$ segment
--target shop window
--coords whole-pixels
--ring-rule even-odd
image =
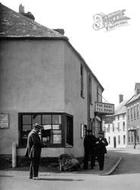
[[[49,147],[60,146],[64,146],[64,140],[62,140],[66,137],[64,135],[65,133],[63,132],[65,127],[67,131],[67,135],[66,138],[69,144],[72,145],[73,145],[73,117],[69,117],[71,118],[70,120],[67,114],[41,113],[19,113],[19,143],[21,147],[25,147],[27,142],[27,139],[28,135],[32,128],[33,124],[37,122],[38,123],[43,126],[43,129],[40,134],[40,137],[44,145],[45,148],[45,146]],[[67,121],[65,125],[64,124],[63,118],[66,118],[66,122]],[[62,135],[63,133],[63,137]]]

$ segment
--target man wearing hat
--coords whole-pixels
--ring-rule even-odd
[[[106,152],[107,152],[106,147],[108,144],[107,140],[106,139],[105,137],[104,139],[104,133],[105,132],[101,131],[98,133],[98,137],[96,143],[96,154],[99,165],[99,169],[102,170],[104,169],[104,156]]]
[[[88,169],[88,163],[89,159],[91,161],[91,165],[90,166],[92,170],[95,164],[95,149],[96,137],[92,134],[92,130],[88,130],[87,129],[86,134],[84,141],[84,169]]]
[[[38,179],[38,172],[40,159],[41,151],[42,144],[39,136],[39,133],[42,128],[42,126],[37,123],[33,124],[33,129],[31,131],[28,135],[27,141],[26,154],[27,157],[30,158],[30,169],[29,178],[32,179]]]

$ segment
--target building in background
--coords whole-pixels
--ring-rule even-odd
[[[135,86],[135,90],[134,94],[127,103],[126,105],[127,111],[127,118],[128,134],[128,146],[130,147],[137,148],[135,147],[140,147],[140,83],[136,83]]]
[[[126,107],[125,105],[127,101],[125,100],[124,102],[123,97],[123,95],[119,95],[119,105],[116,107],[114,115],[110,116],[106,116],[104,120],[104,125],[105,137],[107,138],[108,142],[108,148],[125,148],[127,145],[127,126],[126,111]]]
[[[44,142],[44,147],[42,151],[42,156],[47,157],[55,157],[65,153],[71,153],[77,157],[83,156],[83,141],[85,130],[86,128],[91,129],[95,135],[102,129],[102,115],[114,111],[114,104],[102,104],[102,93],[104,89],[96,77],[92,72],[82,57],[71,44],[66,36],[62,35],[62,29],[53,30],[43,26],[35,22],[35,17],[30,15],[24,14],[24,7],[20,6],[19,14],[16,12],[1,4],[0,5],[1,22],[0,33],[0,154],[7,155],[11,155],[11,148],[14,141],[17,145],[17,152],[18,156],[23,156],[25,152],[25,148],[28,134],[32,128],[33,123],[37,122],[42,125],[43,125],[44,129],[41,134],[42,141]]]

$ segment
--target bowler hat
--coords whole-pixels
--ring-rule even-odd
[[[34,123],[33,126],[34,129],[40,129],[38,130],[43,129],[43,126],[38,124],[39,123]]]

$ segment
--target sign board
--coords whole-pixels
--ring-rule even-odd
[[[4,129],[9,127],[9,118],[7,113],[0,113],[0,129]]]
[[[102,114],[107,114],[105,115],[114,114],[114,104],[106,103],[99,102],[95,102],[95,112]]]

